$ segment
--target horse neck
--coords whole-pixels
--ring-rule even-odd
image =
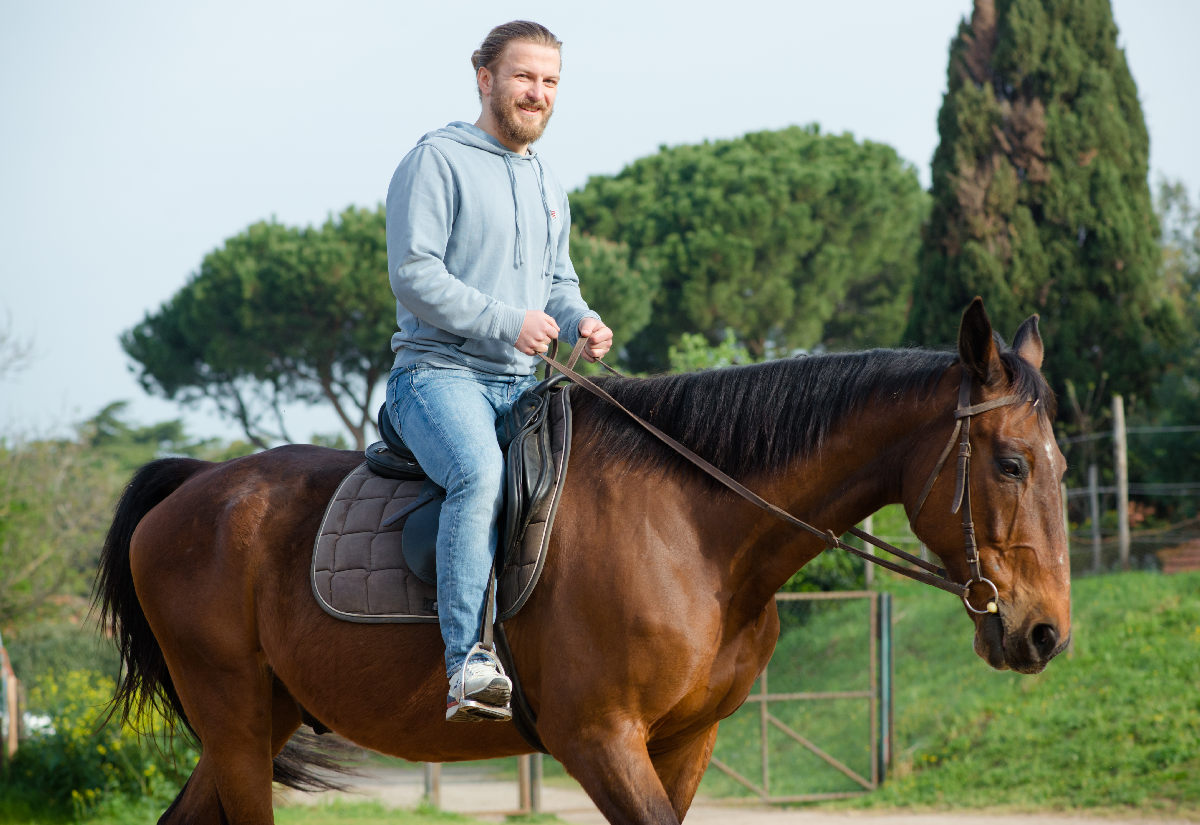
[[[796,460],[783,473],[751,480],[748,487],[812,526],[840,535],[885,505],[901,501],[905,477],[933,431],[940,434],[942,422],[949,433],[953,401],[932,408],[929,399],[902,398],[890,403],[874,405],[829,434],[818,455]],[[729,546],[730,590],[743,595],[748,608],[768,602],[792,575],[826,548],[823,540],[749,504],[742,506],[714,507],[707,510],[713,535],[738,536],[743,539]],[[944,378],[935,396],[940,399],[953,393],[951,383]]]

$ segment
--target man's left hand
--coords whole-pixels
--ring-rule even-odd
[[[590,362],[595,362],[601,359],[608,353],[612,345],[613,331],[600,321],[594,318],[586,317],[579,322],[578,329],[580,338],[587,338],[587,344],[583,352],[584,358]]]

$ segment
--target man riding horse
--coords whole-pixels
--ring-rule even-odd
[[[585,358],[599,360],[611,347],[612,333],[583,300],[568,251],[570,212],[566,192],[530,147],[542,134],[553,111],[561,67],[561,43],[545,26],[518,20],[494,28],[472,56],[482,109],[476,123],[455,122],[425,135],[399,164],[388,189],[386,214],[389,280],[397,301],[397,331],[390,339],[395,358],[386,393],[391,422],[431,479],[446,490],[437,536],[437,603],[449,684],[446,719],[510,719],[511,683],[495,656],[478,644],[486,592],[497,545],[497,519],[502,505],[504,460],[494,427],[524,390],[533,383],[536,358],[560,335],[570,343],[586,338]]]

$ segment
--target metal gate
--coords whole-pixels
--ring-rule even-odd
[[[772,803],[800,802],[849,797],[875,790],[883,780],[892,755],[892,662],[890,594],[867,591],[780,593],[776,595],[782,626],[779,645],[746,703],[722,724],[711,766],[750,792],[757,800]],[[840,639],[819,638],[818,604],[846,612],[834,626],[840,632],[857,625],[864,633]],[[807,678],[797,677],[796,663],[778,661],[801,648],[811,655],[799,668],[826,669]],[[867,621],[855,621],[851,604],[858,601]],[[790,629],[785,618],[790,612],[802,614]],[[755,727],[759,741],[756,755],[751,746]],[[818,649],[830,654],[819,660],[810,653]],[[759,774],[756,781],[746,777],[752,772]],[[779,674],[772,683],[771,672]],[[779,768],[786,760],[787,770]],[[804,603],[793,608],[789,603]]]

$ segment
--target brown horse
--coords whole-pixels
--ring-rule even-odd
[[[325,502],[362,455],[308,446],[288,446],[219,464],[163,458],[139,470],[119,504],[98,575],[98,596],[128,668],[116,702],[161,701],[193,730],[202,746],[198,765],[161,822],[272,823],[273,760],[301,724],[304,712],[362,746],[415,761],[469,760],[530,752],[512,723],[447,724],[442,711],[446,688],[437,624],[362,625],[336,621],[316,606],[308,579],[310,551]],[[784,582],[826,545],[737,498],[660,445],[607,403],[580,393],[576,395],[573,459],[540,585],[523,610],[506,624],[516,667],[536,717],[539,737],[613,823],[680,823],[711,756],[719,721],[741,705],[772,653],[780,628],[773,596]],[[973,495],[983,573],[998,589],[998,613],[973,613],[976,651],[994,667],[1036,673],[1065,646],[1069,633],[1069,574],[1059,486],[1065,463],[1052,435],[1053,397],[1039,372],[1043,351],[1035,316],[1020,326],[1011,350],[996,338],[979,299],[963,315],[958,354],[911,350],[815,356],[680,376],[603,381],[613,395],[761,494],[812,524],[839,534],[886,503],[903,502],[918,534],[959,583],[969,578],[959,517],[951,513],[956,474],[934,469],[953,425],[961,378],[968,375],[972,406],[1009,394],[1015,402],[975,415],[968,489]]]

